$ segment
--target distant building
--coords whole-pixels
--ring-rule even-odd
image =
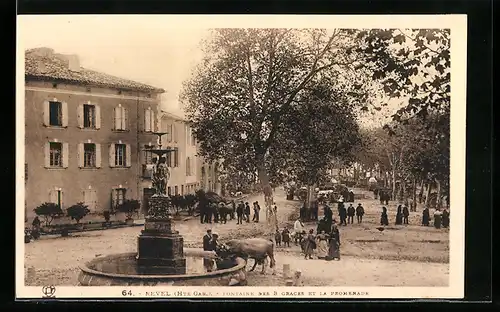
[[[172,195],[177,194],[183,195],[195,193],[197,189],[202,189],[206,191],[213,191],[220,193],[221,187],[218,178],[219,167],[217,163],[206,163],[203,157],[197,156],[198,145],[191,128],[184,118],[162,110],[161,121],[161,131],[167,133],[162,140],[165,146],[171,147],[177,149],[169,155],[167,162],[171,171],[171,175],[167,187],[167,193]]]
[[[76,203],[83,202],[88,205],[92,213],[99,213],[106,210],[112,210],[125,199],[138,199],[143,203],[142,212],[146,209],[147,198],[152,195],[151,183],[142,165],[147,162],[144,145],[157,139],[151,132],[158,130],[158,111],[162,89],[80,67],[78,56],[57,54],[50,48],[37,48],[25,52],[25,167],[26,211],[28,218],[34,217],[33,209],[44,202],[57,203],[63,210]]]

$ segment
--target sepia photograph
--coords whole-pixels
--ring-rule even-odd
[[[466,48],[466,17],[462,15],[380,16],[163,15],[22,15],[18,17],[17,60],[16,297],[21,298],[195,298],[462,298],[464,292]]]

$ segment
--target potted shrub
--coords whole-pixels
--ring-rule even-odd
[[[83,224],[80,224],[80,220],[82,220],[86,215],[90,213],[90,211],[88,208],[88,206],[81,202],[67,208],[67,216],[76,221],[78,228],[82,230],[83,228]]]
[[[46,226],[50,226],[51,222],[56,218],[63,216],[64,214],[60,206],[54,203],[44,202],[46,203],[43,203],[39,206],[34,209],[35,214],[38,216],[43,217]]]
[[[104,211],[103,214],[105,221],[104,226],[108,226],[110,225],[110,221],[111,213],[110,211]]]
[[[139,210],[140,206],[140,202],[137,200],[125,200],[122,204],[118,205],[117,210],[117,211],[125,213],[126,217],[126,222],[129,226],[133,224],[133,215]]]

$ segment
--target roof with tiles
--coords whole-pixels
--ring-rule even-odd
[[[66,55],[54,53],[54,50],[49,48],[36,48],[25,51],[25,79],[30,80],[61,81],[70,84],[74,84],[103,87],[112,88],[122,90],[164,93],[164,89],[159,88],[96,71],[80,67],[78,56],[74,55]]]

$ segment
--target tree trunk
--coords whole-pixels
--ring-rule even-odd
[[[266,220],[269,227],[268,229],[270,238],[274,243],[275,237],[274,233],[278,228],[278,222],[276,214],[273,211],[272,206],[274,202],[272,188],[270,184],[270,180],[268,174],[267,169],[265,168],[263,159],[259,162],[258,169],[258,174],[264,196],[264,200],[266,211],[270,217]]]
[[[391,175],[392,183],[392,195],[391,193],[392,200],[395,200],[396,198],[396,174],[395,169],[392,169],[392,177]]]
[[[441,185],[440,181],[436,179],[437,192],[436,201],[436,208],[439,209],[440,209],[442,205],[441,194]]]
[[[429,207],[429,204],[432,187],[432,183],[430,182],[428,182],[427,186],[425,202],[425,207]]]
[[[417,208],[417,190],[416,192],[417,185],[417,181],[415,177],[414,176],[413,181],[412,196],[413,200],[411,209],[415,212],[417,211],[416,206]]]
[[[423,180],[422,178],[421,183],[419,194],[419,204],[422,204],[423,197],[424,191],[424,178]]]

